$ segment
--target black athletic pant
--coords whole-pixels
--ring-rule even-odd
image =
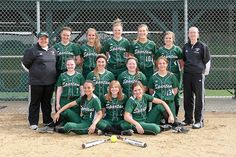
[[[205,95],[204,85],[205,77],[203,74],[185,73],[183,75],[183,83],[184,101],[185,119],[185,121],[189,123],[193,122],[193,118],[194,100],[194,94],[195,96],[195,109],[194,113],[195,123],[202,122],[204,118],[205,102]]]
[[[40,106],[41,104],[41,108],[43,116],[43,122],[44,124],[48,124],[52,122],[53,120],[51,117],[52,108],[51,103],[51,101],[54,89],[54,85],[31,85],[29,91],[30,89],[29,107],[29,113],[28,118],[30,125],[38,125],[39,120]]]

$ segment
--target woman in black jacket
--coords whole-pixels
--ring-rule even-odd
[[[49,37],[48,33],[44,32],[40,32],[38,35],[38,43],[34,46],[26,50],[24,54],[22,62],[25,67],[29,70],[29,90],[30,94],[29,103],[29,111],[28,118],[30,126],[30,129],[35,130],[39,129],[38,128],[39,115],[40,109],[40,104],[43,116],[43,122],[45,126],[53,125],[53,120],[51,117],[52,108],[51,105],[51,100],[53,93],[54,89],[54,85],[56,81],[56,52],[54,48],[49,48],[48,43],[49,45]]]

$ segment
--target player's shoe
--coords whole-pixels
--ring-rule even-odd
[[[38,132],[41,133],[53,133],[54,132],[54,128],[53,127],[45,126],[41,128],[38,128]]]
[[[172,132],[177,133],[186,133],[190,130],[189,129],[184,127],[185,126],[176,126],[178,127],[173,127],[172,130]]]
[[[189,126],[193,124],[193,121],[192,120],[190,121],[185,120],[179,123],[181,124],[179,125],[184,126]]]
[[[195,123],[192,125],[192,129],[199,129],[203,127],[204,127],[204,122],[197,122],[199,123]]]
[[[30,125],[29,129],[30,128],[32,130],[37,130],[38,129],[38,125]]]
[[[172,126],[168,124],[163,124],[165,125],[160,125],[161,132],[162,131],[167,131],[171,129],[172,127]]]
[[[135,132],[131,129],[127,129],[129,130],[125,130],[121,131],[121,135],[128,136],[132,136],[134,133]]]
[[[60,133],[66,133],[66,132],[63,126],[56,126],[54,129],[55,132]]]
[[[99,129],[94,132],[98,133],[96,134],[100,136],[105,135],[105,132],[101,130],[99,130]]]

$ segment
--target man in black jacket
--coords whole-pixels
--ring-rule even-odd
[[[43,116],[43,121],[44,125],[53,125],[53,120],[51,117],[52,108],[51,105],[51,101],[54,89],[54,85],[56,81],[56,52],[54,48],[48,48],[49,41],[49,37],[48,33],[44,32],[40,32],[38,35],[38,43],[34,46],[26,50],[24,54],[22,62],[25,67],[29,70],[29,83],[30,87],[29,90],[30,94],[29,103],[29,113],[28,118],[31,130],[37,130],[38,128],[40,106],[41,104],[41,108]]]
[[[189,42],[185,44],[183,48],[184,62],[183,87],[184,86],[183,90],[184,92],[184,104],[185,116],[184,125],[188,125],[193,124],[192,127],[194,129],[198,129],[203,127],[204,125],[204,121],[205,99],[205,94],[204,96],[205,91],[204,88],[205,74],[209,72],[210,54],[208,50],[208,48],[206,44],[198,40],[199,36],[199,31],[197,27],[191,27],[188,32]],[[194,93],[195,95],[195,103],[194,120],[193,120],[194,98]]]

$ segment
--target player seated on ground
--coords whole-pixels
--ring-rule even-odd
[[[132,86],[133,96],[130,97],[127,102],[125,107],[125,111],[124,118],[127,122],[128,125],[127,125],[123,128],[128,129],[130,128],[128,127],[132,127],[135,131],[136,132],[140,134],[150,134],[155,135],[159,133],[160,133],[161,129],[159,125],[162,116],[160,110],[159,111],[159,106],[164,106],[164,107],[168,114],[169,115],[168,120],[169,124],[174,122],[174,118],[172,113],[170,109],[166,103],[160,99],[159,99],[147,94],[144,94],[143,86],[141,82],[134,82]],[[155,105],[155,110],[156,111],[147,113],[147,109],[149,102],[153,102]]]
[[[83,86],[85,95],[66,105],[61,108],[54,116],[54,122],[58,121],[60,117],[60,115],[62,112],[65,118],[66,118],[67,122],[63,127],[57,127],[56,126],[55,131],[61,133],[66,133],[73,132],[77,134],[90,134],[94,133],[97,124],[102,118],[102,114],[101,103],[97,96],[93,93],[94,89],[95,89],[94,85],[92,81],[86,80]],[[81,112],[77,112],[73,110],[69,109],[72,107],[78,104],[80,106],[81,110]]]
[[[129,136],[133,135],[133,130],[129,129],[130,130],[124,130],[123,126],[125,122],[123,119],[123,116],[125,104],[127,100],[127,97],[122,93],[122,89],[120,84],[118,81],[114,80],[110,83],[109,87],[108,92],[101,100],[103,111],[103,112],[105,115],[103,119],[97,124],[97,128],[101,130],[103,130],[103,132],[98,132],[99,134],[108,133],[122,135],[129,135]]]

